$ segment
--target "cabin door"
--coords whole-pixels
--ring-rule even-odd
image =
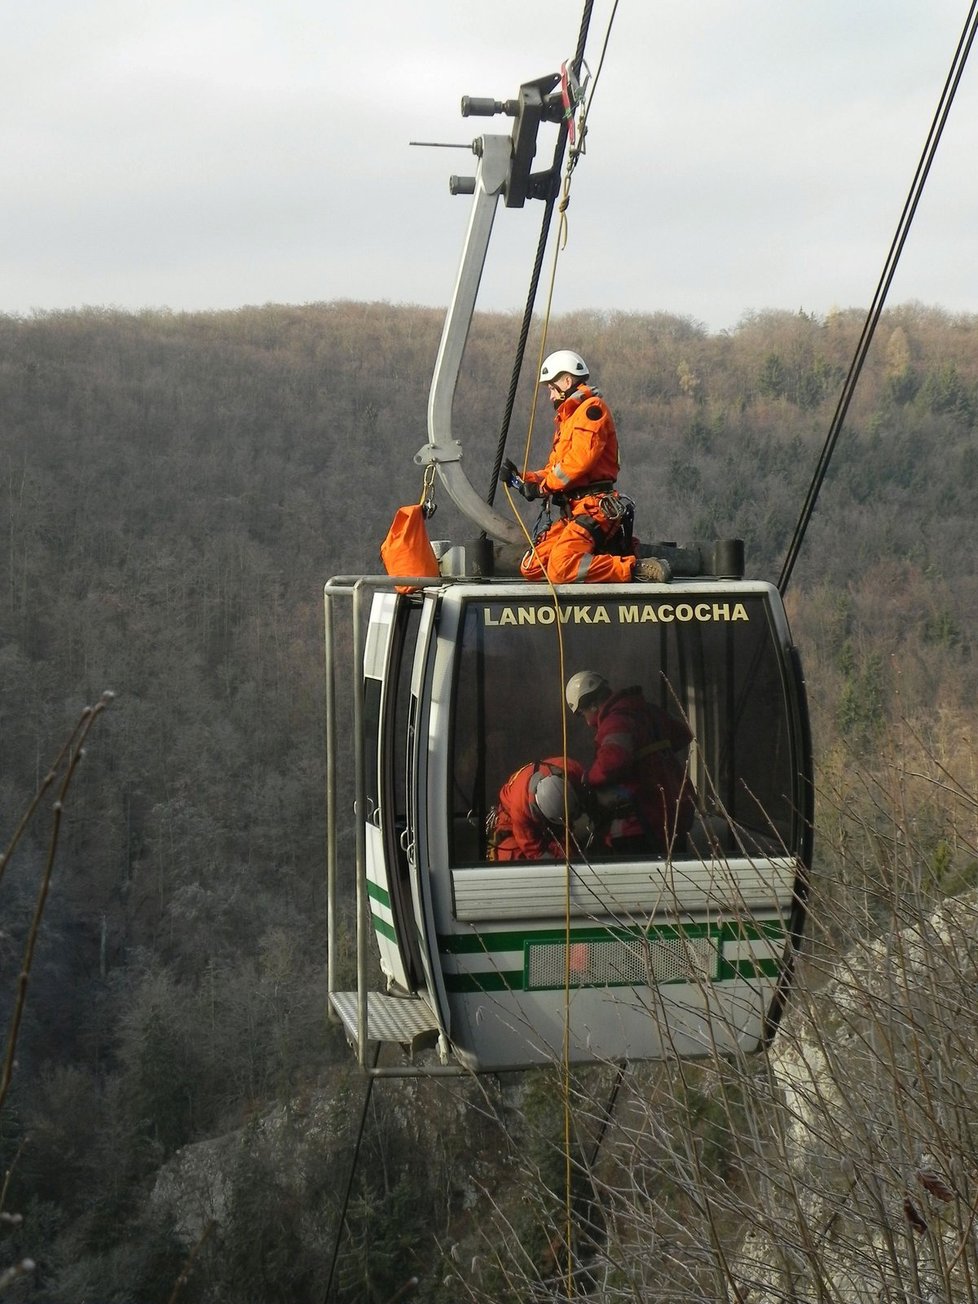
[[[406,597],[385,593],[374,598],[364,657],[364,717],[366,740],[366,776],[365,849],[372,918],[380,953],[381,966],[390,986],[413,994],[426,986],[417,938],[407,851],[408,806],[407,783],[409,732],[410,677],[419,623],[419,608]]]

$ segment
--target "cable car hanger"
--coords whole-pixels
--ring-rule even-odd
[[[515,545],[523,540],[518,524],[497,512],[492,504],[529,331],[543,257],[559,187],[560,170],[573,117],[573,99],[578,91],[594,0],[585,0],[574,59],[561,71],[522,84],[517,99],[501,101],[470,96],[462,97],[462,117],[506,115],[515,119],[511,136],[488,135],[477,138],[471,148],[479,161],[474,178],[453,176],[449,183],[450,193],[475,195],[456,282],[436,358],[427,408],[428,442],[413,459],[420,465],[434,464],[453,501],[485,535]],[[523,207],[527,198],[543,200],[545,207],[500,435],[497,460],[486,502],[480,498],[462,466],[462,447],[452,434],[452,407],[498,202],[502,195],[507,207]],[[559,127],[551,165],[542,172],[530,173],[541,122],[557,123]]]
[[[513,544],[521,543],[520,528],[479,497],[462,464],[462,447],[452,434],[452,408],[498,202],[503,197],[507,207],[522,207],[528,197],[546,200],[546,224],[552,215],[559,162],[567,136],[562,97],[551,94],[560,77],[551,75],[521,85],[518,100],[504,102],[463,97],[462,116],[507,113],[516,118],[512,136],[483,135],[471,147],[479,160],[474,177],[451,177],[450,193],[474,195],[460,266],[436,358],[427,409],[428,443],[414,455],[417,465],[434,464],[445,487],[461,511],[488,536]],[[560,124],[556,164],[540,174],[529,174],[539,126],[543,120]]]

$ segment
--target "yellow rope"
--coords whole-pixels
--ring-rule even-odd
[[[571,843],[567,705],[564,693],[566,674],[563,634],[556,589],[538,555],[536,545],[516,507],[509,486],[504,485],[507,500],[550,589],[555,610],[554,624],[557,635],[563,771],[565,889],[565,942],[562,1065],[563,1128],[564,1132],[566,1269],[565,1288],[568,1300],[574,1296],[573,1263],[572,1136],[570,1064],[571,1004]],[[535,375],[539,377],[546,351],[559,256],[569,241],[569,226],[567,217],[573,173],[584,150],[588,116],[602,68],[618,6],[615,0],[590,95],[582,105],[578,126],[579,148],[569,151],[559,207],[560,222],[555,243]],[[532,439],[536,405],[532,402],[522,462],[522,475],[526,473]]]
[[[558,673],[561,715],[564,814],[565,912],[564,1006],[563,1015],[561,1070],[565,1180],[565,1227],[567,1247],[567,1275],[565,1285],[568,1298],[573,1298],[572,1233],[573,1217],[572,1180],[572,1136],[570,1066],[571,925],[571,871],[570,784],[568,769],[568,731],[567,708],[564,690],[566,671],[562,623],[560,617],[559,596],[537,552],[536,545],[516,507],[510,488],[504,484],[504,490],[512,512],[529,545],[529,549],[543,572],[550,591],[555,611],[554,625],[558,644]]]
[[[615,0],[609,20],[597,69],[592,82],[590,94],[586,101],[582,102],[577,131],[580,144],[578,148],[569,150],[562,186],[562,196],[559,206],[560,221],[555,245],[535,374],[539,378],[546,351],[559,255],[566,248],[569,238],[569,225],[567,219],[572,177],[580,158],[585,151],[585,141],[588,117],[603,66],[619,1]],[[529,462],[529,454],[534,426],[536,406],[534,401],[531,408],[523,455],[522,474],[526,472]]]

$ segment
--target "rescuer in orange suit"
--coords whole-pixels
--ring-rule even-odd
[[[565,814],[569,816],[573,837],[570,843],[572,853],[576,842],[583,846],[589,842],[592,829],[590,820],[584,810],[583,767],[576,760],[552,757],[524,765],[510,776],[500,790],[498,801],[487,821],[488,859],[498,861],[537,860],[548,858],[563,858],[565,854]]]
[[[542,365],[539,383],[547,385],[555,410],[555,435],[546,467],[520,475],[512,461],[503,463],[500,479],[528,499],[548,498],[561,507],[561,514],[536,537],[533,547],[526,552],[519,567],[524,578],[535,582],[547,576],[553,583],[590,582],[664,581],[670,578],[668,564],[654,559],[640,559],[628,552],[632,539],[623,537],[627,503],[622,501],[615,488],[619,470],[619,448],[612,413],[598,390],[588,384],[589,369],[581,356],[567,349],[551,353]]]
[[[605,677],[586,669],[568,679],[565,696],[569,708],[595,730],[595,756],[584,777],[592,794],[595,813],[603,815],[599,833],[614,852],[624,854],[677,852],[685,850],[687,835],[695,815],[696,795],[684,758],[693,736],[687,724],[647,700],[637,685],[613,693]]]

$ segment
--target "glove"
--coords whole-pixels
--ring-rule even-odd
[[[506,485],[510,488],[516,489],[521,491],[522,480],[515,464],[511,460],[507,459],[501,465],[499,477],[500,482]]]
[[[516,490],[528,501],[534,501],[542,495],[539,486],[534,483],[525,481],[520,475],[516,466],[511,460],[507,459],[501,465],[499,480],[509,487]]]

